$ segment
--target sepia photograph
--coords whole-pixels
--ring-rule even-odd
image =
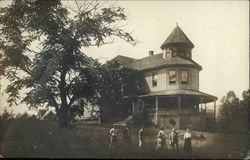
[[[120,0],[0,0],[0,158],[85,158],[114,159],[250,159],[250,129],[249,48],[249,1],[219,1],[215,0],[207,1],[179,1],[161,0],[157,1],[143,0],[132,1]]]

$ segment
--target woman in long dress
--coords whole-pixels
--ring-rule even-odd
[[[192,136],[190,131],[188,127],[186,131],[184,134],[184,147],[183,152],[186,153],[192,153],[192,147],[191,140]]]

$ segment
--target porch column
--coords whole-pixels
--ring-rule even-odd
[[[145,103],[143,99],[142,100],[142,110],[146,109],[145,108]]]
[[[201,108],[201,112],[203,109],[203,104],[202,106],[203,102],[203,97],[201,97],[200,100]]]
[[[132,112],[134,115],[135,111],[135,101],[134,103],[135,100],[133,98],[132,105]]]
[[[181,96],[176,97],[178,98],[178,114],[180,114],[181,108]]]
[[[216,119],[216,101],[214,101],[214,116]]]
[[[205,114],[206,112],[206,102],[205,104]]]
[[[155,115],[156,119],[155,117],[156,126],[158,123],[158,96],[156,96],[155,99],[156,111]]]

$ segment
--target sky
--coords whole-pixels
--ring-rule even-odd
[[[177,22],[179,26],[193,43],[195,46],[192,52],[192,58],[204,68],[200,73],[200,91],[217,96],[219,100],[230,90],[233,90],[240,99],[243,90],[247,90],[249,87],[249,1],[118,1],[117,5],[123,7],[128,17],[126,24],[123,29],[131,33],[139,42],[136,46],[131,45],[120,39],[116,38],[114,43],[101,46],[102,47],[91,47],[84,50],[86,54],[103,62],[111,59],[118,55],[122,55],[139,59],[148,56],[148,51],[153,50],[155,54],[162,52],[160,46],[165,40],[175,27]],[[13,107],[14,112],[23,112],[27,107],[18,105],[18,107]],[[1,107],[6,106],[6,95],[0,97]],[[1,79],[1,84],[5,86],[5,81]]]

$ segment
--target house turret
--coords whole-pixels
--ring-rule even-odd
[[[161,48],[163,51],[163,59],[167,59],[173,57],[181,57],[185,59],[192,59],[192,49],[194,46],[194,45],[185,34],[178,25],[177,25],[172,32],[164,42],[161,46]]]

